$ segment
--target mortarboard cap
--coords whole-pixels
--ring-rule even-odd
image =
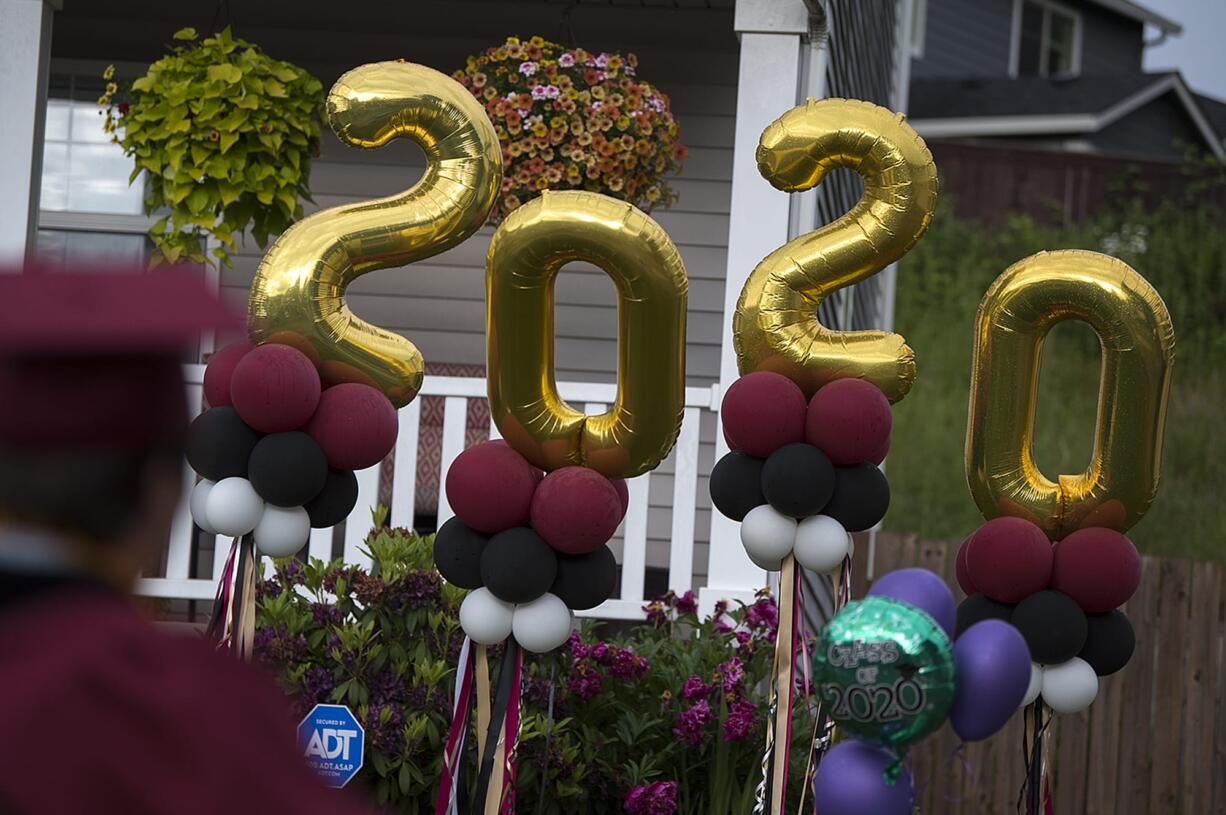
[[[202,282],[188,273],[174,271],[147,273],[102,268],[84,273],[49,273],[36,266],[26,266],[24,273],[0,269],[0,418],[0,446],[61,448],[77,446],[145,446],[183,434],[188,419],[180,356],[205,330],[234,330],[242,323]]]

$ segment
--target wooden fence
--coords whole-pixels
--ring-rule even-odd
[[[1055,815],[1224,815],[1226,809],[1226,627],[1223,623],[1221,564],[1146,557],[1141,586],[1125,609],[1137,633],[1137,646],[1133,658],[1119,674],[1101,678],[1098,697],[1086,712],[1056,717],[1052,739],[1052,792]],[[1015,812],[1023,774],[1021,715],[1016,716],[999,734],[964,749],[965,762],[951,757],[958,740],[947,726],[912,750],[920,811],[934,815],[1002,815]],[[918,566],[933,570],[955,587],[954,563],[958,543],[928,542],[887,533],[878,534],[870,572],[876,577],[899,567]],[[854,596],[863,596],[869,584],[868,546],[857,546]]]

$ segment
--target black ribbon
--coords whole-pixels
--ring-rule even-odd
[[[487,797],[497,749],[511,699],[511,694],[514,683],[515,668],[519,647],[513,637],[508,637],[499,671],[499,680],[488,726],[485,750],[481,763],[474,800],[478,806],[482,806]],[[508,744],[505,749],[510,750],[512,745]]]

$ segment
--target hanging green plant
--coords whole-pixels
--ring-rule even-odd
[[[257,46],[232,36],[228,28],[201,41],[192,27],[175,32],[176,45],[133,83],[120,99],[112,66],[103,75],[109,82],[99,102],[106,110],[105,128],[135,163],[130,183],[145,173],[147,180],[146,214],[167,211],[148,231],[156,247],[153,261],[205,263],[206,236],[213,237],[212,257],[228,266],[238,238],[249,230],[261,248],[303,214],[301,200],[309,200],[310,159],[318,154],[323,93],[322,83],[302,68],[268,56]]]

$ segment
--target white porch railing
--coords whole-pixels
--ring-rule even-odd
[[[674,462],[670,544],[668,554],[668,586],[680,593],[693,588],[695,515],[697,511],[701,412],[719,409],[718,388],[686,388],[684,419],[672,457]],[[184,465],[184,496],[173,526],[165,558],[165,575],[141,578],[136,592],[147,597],[211,601],[229,549],[227,540],[214,540],[212,568],[208,577],[191,577],[194,528],[186,499],[195,475]],[[620,595],[581,615],[610,619],[641,619],[648,544],[649,491],[651,472],[628,481],[629,506],[618,534],[622,542]],[[444,405],[437,513],[439,525],[452,516],[444,490],[447,470],[465,446],[468,399],[486,398],[486,379],[426,376],[419,396],[444,397]],[[400,428],[395,453],[391,487],[391,525],[413,528],[422,402],[416,400],[399,411]],[[371,527],[370,511],[379,501],[381,465],[357,472],[359,496],[344,532],[343,560],[350,564],[369,566],[362,544]],[[602,413],[615,399],[616,385],[564,382],[558,385],[560,396],[572,405],[582,405],[588,415]],[[329,560],[333,550],[333,529],[313,529],[307,550],[310,557]],[[185,366],[189,405],[201,405],[203,365]],[[491,424],[491,439],[499,435]]]

